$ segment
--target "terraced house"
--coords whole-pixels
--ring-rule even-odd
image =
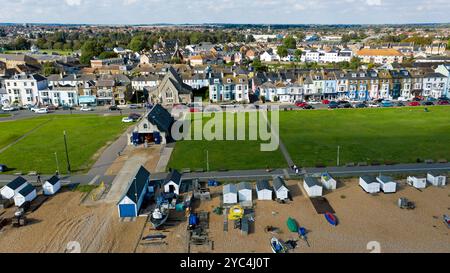
[[[227,75],[221,78],[210,78],[209,85],[209,97],[211,102],[223,102],[228,101],[245,102],[249,102],[249,84],[247,75]]]

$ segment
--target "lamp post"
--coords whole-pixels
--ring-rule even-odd
[[[337,166],[341,165],[340,164],[340,146],[338,146],[337,155]]]
[[[59,168],[59,164],[57,154],[57,152],[54,152],[55,158],[57,168],[57,172],[59,175],[60,171]]]
[[[71,171],[71,170],[69,157],[67,145],[66,131],[64,131],[64,142],[66,155],[67,163],[67,169],[69,175]]]
[[[209,152],[207,149],[206,153],[207,167],[207,172],[209,172]]]

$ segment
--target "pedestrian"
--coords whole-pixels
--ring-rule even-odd
[[[121,156],[121,152],[119,150],[118,155],[119,158]]]
[[[41,182],[41,178],[39,174],[37,177],[37,183],[40,184]]]
[[[59,176],[59,171],[57,169],[55,172],[56,177],[57,176]]]

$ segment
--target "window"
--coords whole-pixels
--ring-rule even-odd
[[[34,86],[35,85],[34,82],[31,82],[31,86]]]

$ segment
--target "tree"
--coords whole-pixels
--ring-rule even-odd
[[[22,37],[18,37],[14,42],[13,46],[15,50],[27,50],[29,49],[31,45],[29,41],[26,39]]]
[[[56,74],[59,73],[59,69],[56,68],[53,63],[47,62],[42,65],[41,71],[43,75],[47,77],[48,76],[52,74]]]
[[[287,36],[283,41],[283,45],[288,49],[296,49],[297,45],[296,46],[297,42],[292,36]]]
[[[256,72],[264,72],[268,71],[268,67],[262,64],[263,63],[259,60],[261,59],[255,58],[252,63],[252,67],[254,68]]]
[[[288,48],[287,50],[286,46],[282,45],[284,46],[278,46],[277,50],[277,54],[281,57],[286,57],[288,54]]]
[[[96,41],[90,40],[85,42],[81,48],[81,53],[80,62],[83,64],[89,64],[91,59],[100,55],[103,50],[102,46],[99,45]]]
[[[100,59],[107,59],[114,58],[118,56],[117,53],[109,51],[105,51],[101,53],[98,57]]]
[[[361,59],[355,56],[350,60],[349,68],[355,70],[356,70],[360,67],[362,63],[361,64]]]
[[[128,48],[129,48],[135,52],[139,52],[143,50],[146,46],[146,42],[143,36],[136,36],[134,37],[133,37],[128,46]]]
[[[294,52],[295,60],[296,62],[300,62],[301,60],[301,56],[303,52],[299,49],[296,49]]]

